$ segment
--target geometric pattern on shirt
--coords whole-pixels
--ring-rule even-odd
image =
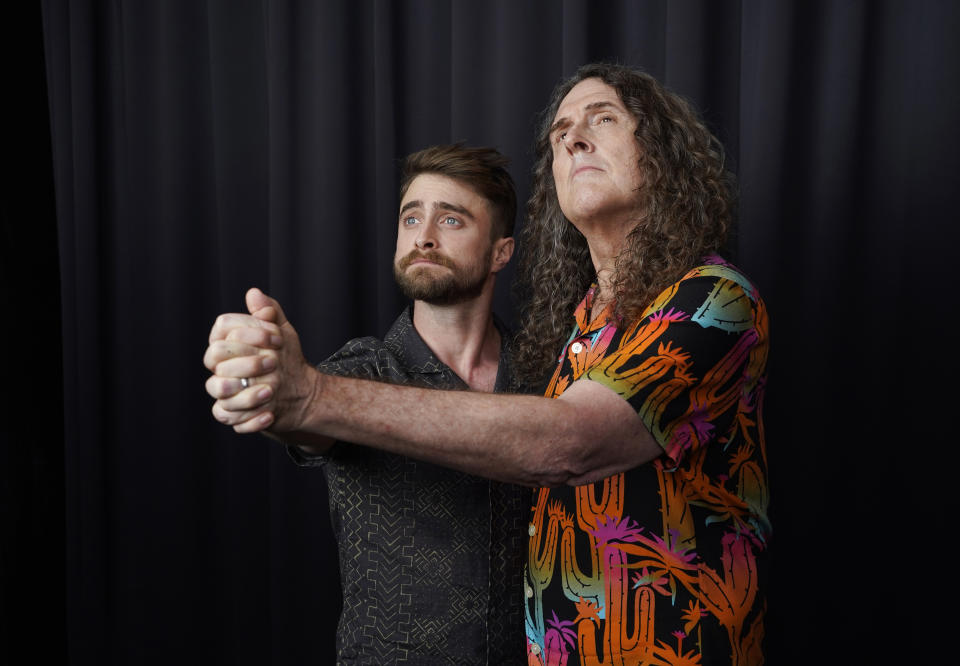
[[[493,482],[405,457],[339,441],[325,458],[303,459],[293,447],[288,449],[298,464],[322,465],[329,490],[331,521],[338,545],[343,603],[337,634],[337,664],[508,664],[524,662],[522,583],[526,513],[530,504],[530,490]],[[465,383],[433,354],[414,329],[409,308],[403,312],[382,341],[371,337],[352,340],[317,368],[326,373],[439,389],[466,389]],[[503,347],[495,390],[502,391],[509,387],[509,350]]]

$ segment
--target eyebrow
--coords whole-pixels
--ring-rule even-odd
[[[458,213],[470,218],[470,219],[474,219],[473,214],[467,209],[457,204],[443,201],[438,201],[433,206],[434,210],[446,210]],[[412,200],[403,205],[399,213],[402,214],[409,209],[414,208],[422,208],[424,203],[420,200]]]
[[[409,209],[422,207],[422,202],[419,200],[412,200],[403,205],[399,212],[401,214]]]
[[[456,204],[442,201],[437,201],[434,207],[435,210],[447,210],[458,213],[473,219],[474,217],[470,211],[464,207]]]
[[[586,105],[583,109],[586,111],[591,111],[596,109],[609,107],[619,111],[621,109],[613,103],[608,101],[597,101]],[[568,127],[572,122],[568,117],[562,117],[554,122],[548,132],[548,136],[552,135],[555,131]]]

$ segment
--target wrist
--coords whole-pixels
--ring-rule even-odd
[[[324,391],[327,376],[320,372],[314,367],[307,364],[303,377],[303,384],[298,396],[299,402],[296,412],[296,423],[293,430],[304,432],[309,432],[311,423],[316,420],[322,410],[323,404],[321,397]]]

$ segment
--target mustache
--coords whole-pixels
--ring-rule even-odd
[[[435,251],[430,250],[424,251],[414,250],[397,261],[397,268],[401,271],[405,270],[412,262],[421,259],[425,259],[429,261],[448,268],[455,269],[456,267],[455,263],[447,257]]]

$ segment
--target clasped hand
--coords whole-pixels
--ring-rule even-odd
[[[282,432],[297,430],[303,422],[307,407],[316,389],[316,372],[303,356],[298,336],[277,302],[254,287],[246,293],[246,304],[250,314],[231,313],[219,315],[211,329],[208,346],[204,355],[204,365],[213,373],[206,383],[206,391],[216,400],[211,411],[217,420],[233,427],[238,434],[263,431]]]

